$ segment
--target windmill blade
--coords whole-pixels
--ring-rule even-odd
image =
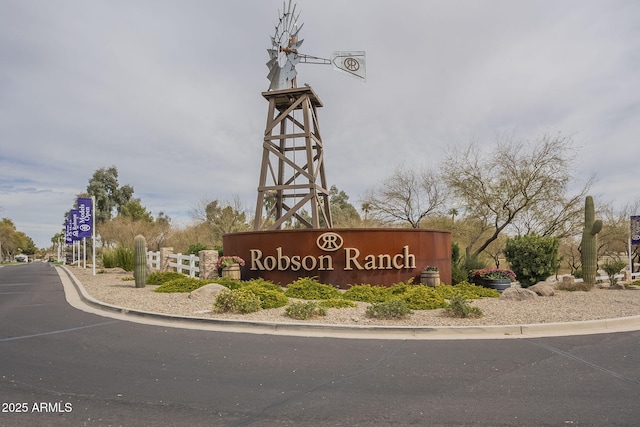
[[[339,51],[337,52],[333,52],[331,56],[331,63],[334,70],[350,75],[359,79],[364,82],[366,81],[366,56],[364,51]]]

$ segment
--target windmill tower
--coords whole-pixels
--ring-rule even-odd
[[[304,87],[269,91],[262,94],[269,103],[267,122],[264,135],[262,163],[256,209],[256,213],[267,211],[267,227],[263,223],[264,219],[262,215],[256,214],[254,230],[267,229],[279,229],[288,221],[294,221],[306,228],[332,227],[332,223],[324,164],[323,145],[320,133],[317,115],[317,108],[322,107],[322,103],[311,87]]]
[[[320,133],[317,109],[322,106],[322,102],[310,86],[297,87],[295,66],[300,62],[332,64],[335,69],[364,79],[364,52],[334,52],[331,60],[300,54],[299,49],[303,42],[297,38],[302,25],[298,25],[299,12],[296,16],[296,6],[292,6],[290,0],[287,7],[284,3],[275,32],[271,38],[272,46],[268,51],[270,58],[268,63],[270,86],[268,91],[261,93],[269,104],[263,143],[263,152],[254,223],[254,230],[271,229],[281,229],[284,225],[311,228],[332,228],[332,222],[324,163],[323,144]]]

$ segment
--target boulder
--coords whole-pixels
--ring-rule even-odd
[[[223,289],[227,289],[225,286],[214,283],[212,283],[203,286],[191,292],[188,297],[192,299],[207,300],[213,301],[216,295]]]
[[[499,298],[500,299],[510,300],[521,301],[529,300],[538,298],[538,295],[534,292],[530,290],[519,287],[511,287],[504,290]]]
[[[526,289],[528,289],[536,293],[537,295],[542,296],[554,296],[554,289],[552,285],[546,282],[540,282],[536,284]]]

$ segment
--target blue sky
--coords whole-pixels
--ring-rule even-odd
[[[0,217],[8,217],[40,246],[49,246],[50,238],[62,228],[63,216],[98,167],[117,166],[120,183],[133,185],[136,197],[155,215],[163,210],[180,226],[190,223],[189,212],[202,200],[239,198],[251,211],[255,204],[267,104],[260,94],[268,88],[266,52],[283,2],[268,0],[223,1],[207,0],[104,0],[0,0]],[[367,83],[362,83],[321,65],[302,64],[297,67],[299,84],[310,83],[325,105],[319,111],[328,182],[347,192],[355,206],[369,187],[375,186],[398,167],[435,166],[450,146],[475,140],[490,147],[505,131],[530,140],[554,132],[571,136],[577,146],[577,174],[583,177],[595,173],[598,180],[592,192],[598,201],[623,205],[640,199],[640,189],[633,176],[640,153],[640,2],[611,0],[466,0],[322,1],[300,0],[302,53],[326,58],[335,50],[365,50],[367,54]]]

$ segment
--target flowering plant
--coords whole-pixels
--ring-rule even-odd
[[[471,274],[473,279],[510,279],[511,281],[515,281],[516,277],[515,273],[511,270],[494,268],[494,269],[473,270]]]
[[[427,267],[423,268],[423,271],[432,271],[437,272],[439,271],[438,267],[430,266],[425,266]]]
[[[238,264],[242,266],[246,265],[245,264],[245,261],[241,258],[237,256],[223,256],[218,259],[218,260],[216,264],[216,268],[218,269],[233,266],[231,265]]]

